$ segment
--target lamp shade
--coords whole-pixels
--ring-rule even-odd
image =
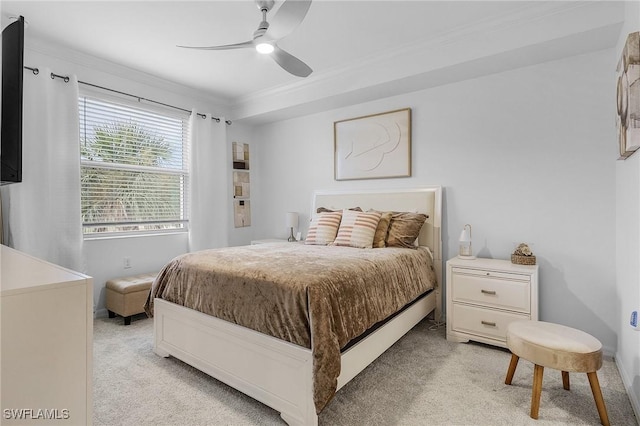
[[[475,259],[475,256],[473,256],[472,248],[471,233],[471,225],[466,224],[461,232],[459,239],[459,253],[457,257],[465,259]]]
[[[287,228],[297,228],[298,226],[298,213],[296,212],[288,212],[286,216],[286,224]]]

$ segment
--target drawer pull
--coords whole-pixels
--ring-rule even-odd
[[[492,322],[481,320],[481,324],[494,327],[496,326],[496,323],[494,322]]]
[[[481,289],[481,293],[489,295],[495,295],[496,293],[496,291],[493,291]]]

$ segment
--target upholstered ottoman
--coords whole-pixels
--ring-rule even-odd
[[[570,390],[569,372],[581,372],[587,374],[598,412],[602,424],[608,426],[609,422],[596,371],[602,367],[602,346],[600,341],[594,337],[582,331],[561,325],[546,322],[525,320],[510,323],[507,328],[506,339],[507,347],[512,351],[512,356],[505,381],[507,385],[511,384],[519,359],[522,358],[535,364],[533,381],[530,418],[538,419],[544,367],[556,369],[562,371],[563,389]]]
[[[124,317],[124,325],[129,325],[131,321],[131,316],[137,314],[144,312],[144,306],[152,284],[158,273],[148,273],[133,276],[111,279],[106,282],[106,307],[109,314],[109,318],[114,318],[116,314]]]

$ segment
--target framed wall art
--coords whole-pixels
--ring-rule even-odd
[[[369,179],[380,178],[411,177],[411,108],[397,110],[334,122],[334,176],[336,180]]]
[[[620,159],[626,159],[637,150],[640,148],[640,32],[636,32],[628,35],[617,69],[617,119],[618,141],[620,153]]]
[[[232,146],[233,188],[234,208],[234,224],[236,228],[251,226],[250,191],[250,165],[249,144],[237,142],[233,141]]]

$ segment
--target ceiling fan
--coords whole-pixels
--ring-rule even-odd
[[[177,46],[183,48],[206,50],[223,50],[247,48],[255,48],[259,53],[268,54],[285,70],[294,75],[301,77],[306,77],[312,73],[312,69],[299,59],[278,47],[277,42],[295,30],[305,17],[310,6],[312,0],[285,0],[273,18],[271,24],[267,20],[267,14],[273,7],[276,0],[255,0],[257,7],[262,11],[262,20],[253,35],[253,39],[245,42],[216,46]]]

